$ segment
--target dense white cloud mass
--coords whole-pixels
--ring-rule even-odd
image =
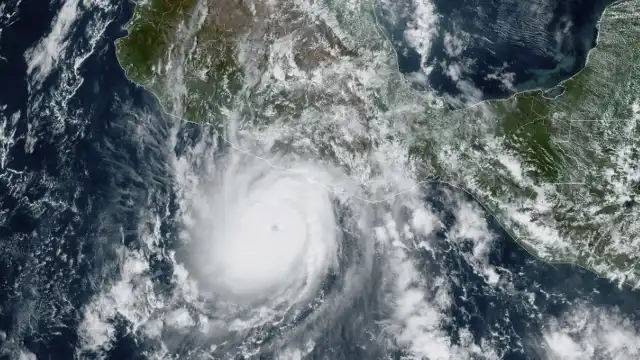
[[[330,191],[323,186],[328,175],[322,167],[301,163],[287,169],[273,167],[247,156],[233,154],[230,158],[205,186],[201,195],[195,198],[194,209],[194,223],[190,230],[193,234],[195,267],[197,275],[202,282],[211,286],[210,290],[223,296],[230,296],[237,300],[252,301],[279,298],[294,299],[310,297],[328,271],[336,266],[340,243]]]

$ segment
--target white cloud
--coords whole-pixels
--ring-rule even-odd
[[[543,332],[544,344],[550,360],[592,360],[636,359],[640,358],[640,331],[637,324],[632,323],[629,319],[624,317],[620,312],[614,309],[598,308],[582,304],[580,304],[559,318],[551,318]]]
[[[465,50],[467,41],[465,34],[459,31],[454,34],[449,32],[445,32],[444,37],[444,45],[446,53],[451,57],[458,56]]]
[[[34,354],[26,350],[21,350],[19,354],[19,360],[37,360],[37,356]]]
[[[489,263],[489,254],[494,241],[495,235],[490,231],[482,209],[472,203],[461,200],[455,214],[456,222],[449,232],[448,239],[457,243],[471,242],[473,247],[471,253],[464,252],[463,255],[468,263],[473,267],[476,272],[484,278],[486,282],[493,285],[499,281],[500,276],[494,266]]]
[[[79,12],[78,10],[79,0],[68,0],[62,7],[56,17],[51,32],[36,45],[25,53],[25,57],[27,62],[28,71],[37,83],[42,82],[49,74],[62,56],[62,53],[68,44],[68,36],[73,24],[76,22]]]
[[[191,316],[189,312],[186,308],[179,308],[170,312],[166,315],[165,322],[169,325],[178,329],[187,329],[196,325],[194,320]]]
[[[504,66],[500,68],[495,69],[495,71],[486,75],[484,79],[490,80],[494,80],[499,81],[503,89],[513,92],[517,91],[515,86],[516,74],[512,72],[505,71],[507,64],[504,64]]]
[[[429,0],[415,0],[413,3],[414,11],[413,15],[407,24],[407,27],[404,33],[405,41],[421,55],[423,61],[428,56],[432,46],[432,43],[437,34],[438,17],[435,11],[435,7],[433,1]]]
[[[83,343],[83,351],[96,351],[108,349],[115,333],[115,329],[112,321],[117,314],[134,324],[138,324],[147,319],[147,310],[143,308],[144,302],[140,301],[141,297],[147,297],[144,290],[150,286],[149,278],[141,276],[148,268],[148,263],[139,252],[128,252],[121,269],[121,279],[115,283],[109,289],[95,297],[84,310],[83,319],[79,327],[79,333]]]

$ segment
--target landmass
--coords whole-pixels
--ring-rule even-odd
[[[238,122],[238,131],[269,144],[275,152],[287,150],[329,160],[370,186],[372,195],[384,194],[385,184],[370,184],[367,179],[396,165],[411,169],[422,182],[444,182],[472,194],[524,248],[544,260],[575,263],[619,281],[640,287],[640,162],[638,158],[640,149],[640,0],[623,1],[610,6],[601,19],[599,40],[584,69],[561,85],[558,91],[536,91],[519,93],[508,99],[483,102],[466,109],[452,110],[431,94],[413,89],[397,70],[392,47],[377,27],[373,2],[364,1],[323,2],[310,4],[293,1],[262,2],[222,0],[152,0],[138,3],[128,29],[128,35],[117,43],[119,61],[130,79],[154,92],[168,113],[191,122],[212,125],[224,133],[227,123]],[[386,157],[383,162],[376,157],[382,152]],[[397,155],[397,164],[389,159]],[[245,121],[254,126],[243,127]]]

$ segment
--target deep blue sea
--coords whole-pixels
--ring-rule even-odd
[[[6,134],[11,134],[10,141],[2,143],[4,161],[0,174],[0,329],[0,359],[14,359],[20,348],[26,349],[41,359],[73,359],[78,342],[77,327],[81,318],[81,309],[103,284],[118,277],[119,259],[113,244],[137,247],[139,223],[137,208],[150,199],[160,206],[167,194],[169,181],[163,175],[165,149],[157,143],[167,136],[168,126],[157,102],[151,94],[127,80],[116,58],[114,41],[123,35],[123,26],[131,16],[133,6],[127,2],[106,2],[102,8],[88,9],[81,13],[69,34],[68,47],[52,56],[62,64],[47,76],[42,85],[36,88],[27,70],[25,52],[51,31],[53,19],[64,4],[57,2],[10,1],[2,4],[5,12],[14,16],[2,18],[0,43],[0,103]],[[112,349],[112,359],[136,358],[124,333]],[[142,120],[140,114],[154,116],[153,133],[147,136],[139,132]],[[90,24],[102,32],[94,36],[88,33]],[[76,56],[87,55],[82,61],[76,62]]]
[[[153,207],[169,214],[159,230],[165,240],[159,245],[169,250],[176,247],[176,225],[171,216],[175,207],[167,154],[191,145],[191,140],[208,134],[195,125],[186,125],[180,130],[181,144],[175,148],[165,146],[176,121],[163,114],[153,94],[127,80],[116,58],[114,41],[125,34],[123,28],[133,12],[130,3],[107,2],[95,7],[80,5],[81,13],[69,33],[67,47],[51,55],[57,65],[39,82],[30,71],[24,53],[49,33],[62,2],[3,1],[0,46],[0,152],[0,359],[16,359],[19,354],[33,354],[39,359],[93,358],[93,354],[80,354],[78,327],[83,317],[83,307],[108,284],[118,278],[122,257],[116,246],[139,249],[145,220],[139,217],[139,207]],[[459,329],[468,328],[474,338],[499,337],[504,359],[543,359],[540,341],[545,315],[559,315],[580,304],[613,307],[635,324],[640,324],[640,293],[601,278],[577,266],[546,263],[536,259],[516,244],[487,213],[487,218],[498,239],[490,249],[489,261],[512,286],[492,288],[463,257],[470,249],[441,240],[435,250],[417,254],[421,272],[450,277],[454,301],[447,331],[453,339],[460,337]],[[521,39],[515,40],[495,25],[500,12],[512,2],[437,1],[437,7],[445,30],[460,29],[492,39],[502,36],[503,41],[476,42],[459,56],[479,59],[469,77],[489,99],[510,94],[484,78],[480,68],[506,63],[517,75],[517,89],[551,86],[577,71],[584,63],[587,51],[593,46],[596,33],[594,25],[607,1],[568,1],[555,3],[552,24],[543,37],[551,36],[567,17],[576,27],[556,44],[561,50],[554,57],[544,56]],[[309,357],[320,359],[371,359],[375,341],[353,331],[353,323],[372,328],[378,325],[377,300],[363,293],[334,328],[328,329]],[[146,359],[146,342],[138,338],[125,319],[114,316],[116,332],[106,359]],[[452,189],[436,185],[425,189],[425,201],[437,210],[446,227],[456,220],[447,198]],[[165,258],[152,259],[151,276],[158,291],[172,292],[167,280],[173,270]],[[435,71],[431,75],[435,90],[455,94],[456,88]],[[401,72],[419,71],[411,54],[400,58]],[[437,41],[429,61],[437,62],[446,57]],[[368,349],[353,344],[355,340],[371,343]],[[397,352],[388,356],[399,359],[405,354]],[[188,358],[187,343],[180,358]]]

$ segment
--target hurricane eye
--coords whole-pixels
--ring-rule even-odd
[[[290,169],[271,167],[259,161],[232,153],[227,164],[215,178],[223,180],[217,181],[214,186],[202,189],[202,196],[197,198],[207,202],[208,206],[196,207],[196,221],[190,229],[194,239],[192,268],[200,283],[221,298],[240,303],[296,306],[312,298],[329,271],[336,265],[341,245],[331,199],[332,195],[323,184],[323,168],[301,162]]]

